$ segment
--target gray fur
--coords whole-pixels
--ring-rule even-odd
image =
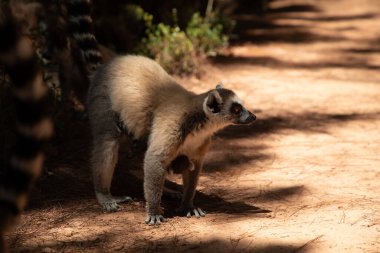
[[[144,162],[144,191],[148,216],[145,222],[151,225],[158,224],[166,220],[162,215],[160,204],[164,186],[165,175],[171,166],[178,166],[178,170],[183,174],[184,190],[179,211],[186,215],[204,216],[205,214],[201,209],[194,207],[193,201],[198,180],[203,164],[203,160],[208,148],[211,136],[218,130],[237,121],[240,115],[232,115],[229,107],[235,102],[240,101],[232,91],[220,87],[199,95],[188,91],[178,84],[155,62],[147,58],[138,56],[126,56],[117,58],[100,69],[94,77],[89,91],[88,102],[89,116],[94,140],[91,161],[96,194],[99,202],[106,211],[116,211],[120,200],[112,197],[110,191],[112,177],[117,159],[119,138],[122,133],[120,123],[127,129],[129,135],[137,139],[148,139]],[[119,121],[114,121],[117,114]],[[122,200],[129,200],[125,196]]]

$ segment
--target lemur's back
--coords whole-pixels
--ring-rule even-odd
[[[105,114],[111,110],[119,114],[121,120],[127,124],[127,128],[138,138],[146,134],[149,130],[151,118],[151,113],[156,110],[164,103],[167,110],[170,110],[170,104],[178,104],[181,100],[185,99],[189,96],[189,92],[175,82],[158,63],[148,58],[140,56],[123,56],[115,59],[98,71],[94,77],[89,92],[89,106],[90,116],[98,113],[100,118],[103,110]]]

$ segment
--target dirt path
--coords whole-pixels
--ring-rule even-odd
[[[56,163],[49,176],[41,181],[31,206],[10,238],[15,252],[200,252],[380,252],[380,135],[379,131],[380,123],[380,0],[323,0],[293,1],[272,1],[270,13],[261,19],[244,13],[239,16],[239,27],[245,40],[254,42],[235,45],[225,57],[219,57],[204,80],[184,80],[186,86],[195,91],[203,91],[210,88],[220,80],[224,81],[226,87],[234,88],[256,112],[258,120],[254,127],[228,128],[217,135],[207,159],[195,202],[209,213],[204,219],[174,217],[159,227],[149,227],[142,223],[145,216],[140,181],[117,177],[114,192],[128,193],[136,199],[133,203],[124,205],[120,213],[102,214],[94,198],[86,162],[85,143],[75,147],[68,157],[61,155],[61,161]],[[167,209],[176,205],[171,201],[165,201]],[[127,165],[123,159],[119,166],[119,172]],[[126,188],[130,183],[134,190]]]

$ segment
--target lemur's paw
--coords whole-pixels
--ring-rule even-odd
[[[107,202],[101,203],[102,207],[104,212],[115,212],[119,210],[121,208],[120,205],[116,204],[118,203],[114,201],[109,201],[111,202]]]
[[[105,212],[114,212],[118,211],[121,207],[121,206],[117,204],[120,203],[130,201],[132,200],[131,197],[126,196],[114,197],[110,195],[100,194],[102,193],[97,193],[97,198],[100,204]]]
[[[194,207],[190,207],[192,208],[181,208],[177,209],[177,212],[181,213],[180,214],[189,218],[192,216],[195,216],[196,218],[205,217],[206,214],[202,209]]]
[[[162,223],[160,222],[165,222],[168,220],[161,215],[148,215],[147,220],[146,218],[145,223],[151,226],[152,225],[159,225]]]

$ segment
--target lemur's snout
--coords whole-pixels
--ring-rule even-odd
[[[247,110],[248,116],[245,120],[243,124],[249,124],[256,120],[256,116],[252,113],[248,111]]]
[[[248,116],[247,121],[252,122],[256,120],[256,115],[255,115],[251,113],[250,112],[249,118]]]
[[[256,116],[252,113],[245,109],[244,110],[241,117],[239,119],[238,123],[241,124],[249,124],[256,120]]]

